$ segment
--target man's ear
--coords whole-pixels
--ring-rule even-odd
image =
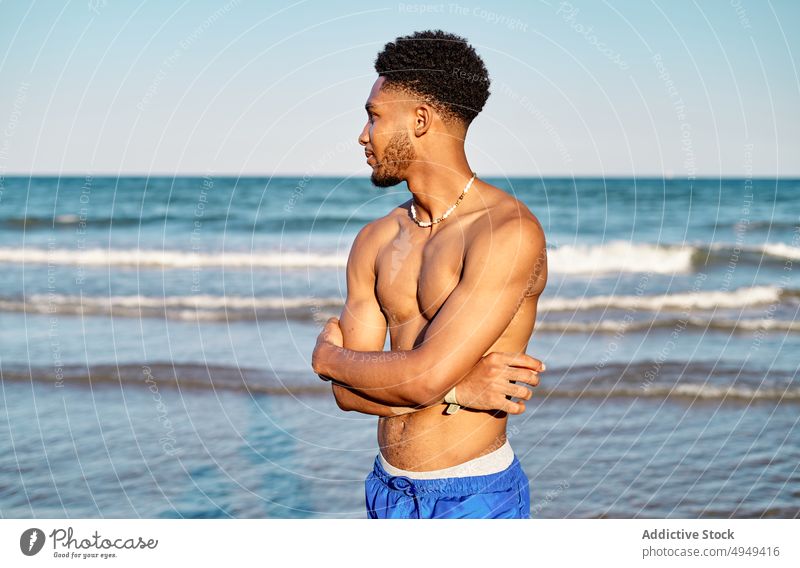
[[[430,127],[433,121],[433,116],[434,114],[432,108],[426,104],[421,104],[414,109],[414,134],[418,137],[426,133]]]

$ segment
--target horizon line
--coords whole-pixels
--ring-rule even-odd
[[[84,178],[88,177],[97,178],[203,178],[208,176],[229,179],[300,178],[319,179],[334,178],[369,179],[370,175],[349,176],[345,174],[327,173],[308,176],[308,173],[297,173],[263,174],[253,173],[239,174],[228,172],[196,172],[192,173],[162,172],[149,173],[145,172],[87,172],[83,173],[75,172],[61,174],[52,172],[38,173],[14,172],[10,173],[0,173],[0,180],[14,178]],[[616,174],[582,174],[578,175],[564,174],[521,174],[505,175],[491,174],[480,176],[483,178],[508,179],[655,179],[671,181],[720,180],[800,180],[800,173],[787,175],[737,175],[733,174],[713,175],[698,175],[691,178],[682,176],[666,176],[662,174],[649,173],[645,174]]]

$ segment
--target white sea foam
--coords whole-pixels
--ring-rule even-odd
[[[347,258],[346,254],[286,252],[277,251],[247,252],[198,253],[191,251],[169,250],[113,249],[91,249],[81,250],[26,248],[22,249],[0,248],[0,262],[96,266],[137,266],[175,268],[185,268],[215,266],[238,267],[345,267]]]
[[[140,249],[88,249],[84,250],[29,248],[21,249],[13,248],[0,248],[0,262],[36,264],[80,265],[89,266],[135,266],[177,268],[188,268],[202,266],[247,267],[346,267],[347,253],[259,251],[236,251],[217,253],[198,253],[193,251]],[[548,251],[548,267],[551,272],[578,273],[588,272],[631,271],[677,272],[689,270],[692,249],[670,249],[653,245],[633,245],[621,241],[597,246],[567,245]]]
[[[800,401],[800,389],[794,388],[783,388],[766,387],[756,388],[729,386],[718,386],[692,383],[676,385],[672,387],[653,387],[643,390],[639,388],[617,387],[610,390],[584,389],[579,390],[565,389],[541,390],[540,396],[553,396],[573,398],[586,397],[636,397],[651,397],[658,398],[663,397],[739,401],[764,400],[771,400],[783,402],[791,402]]]
[[[297,319],[325,319],[332,315],[338,315],[344,303],[341,297],[222,296],[206,295],[172,296],[163,297],[134,295],[105,297],[50,294],[32,294],[27,299],[11,297],[0,298],[0,312],[55,313],[85,315],[98,314],[125,317],[165,317],[175,319],[222,321],[229,319],[256,319],[262,317]],[[539,301],[539,312],[543,314],[547,312],[575,313],[610,308],[634,308],[643,313],[672,310],[687,307],[697,310],[716,308],[738,308],[779,301],[781,294],[779,288],[768,286],[737,289],[730,292],[692,292],[653,296],[589,296],[577,298],[544,298]],[[590,333],[613,332],[623,328],[634,330],[674,326],[679,321],[674,317],[668,318],[627,320],[607,318],[595,321],[569,321],[544,319],[536,324],[536,329],[542,331],[585,332]],[[771,330],[800,331],[800,321],[787,321],[775,318],[751,318],[729,319],[694,316],[688,319],[688,326],[699,328],[742,330]]]
[[[692,256],[697,249],[691,246],[674,246],[650,244],[635,244],[625,241],[610,241],[600,245],[563,245],[548,251],[548,271],[572,274],[588,273],[627,272],[681,273],[690,271]]]
[[[83,250],[34,248],[0,248],[0,262],[96,266],[135,266],[177,268],[212,266],[239,268],[292,267],[311,268],[346,267],[347,254],[346,246],[339,252],[313,251],[308,252],[267,250],[200,253],[194,251],[146,249],[89,249]],[[614,240],[598,245],[574,244],[548,249],[548,270],[553,273],[580,274],[625,272],[684,273],[692,271],[692,259],[696,252],[709,249],[701,245],[661,245]],[[741,249],[774,257],[800,260],[800,248],[782,243],[775,243]],[[712,250],[733,250],[733,245],[714,244]]]
[[[27,301],[6,299],[0,300],[0,309],[25,306],[29,311],[41,311],[52,308],[97,308],[101,309],[120,308],[189,308],[207,311],[218,310],[289,309],[341,306],[344,302],[339,297],[269,297],[223,296],[202,295],[186,296],[151,297],[138,295],[124,296],[95,297],[51,294],[35,294],[28,297]]]
[[[680,292],[655,296],[617,295],[596,295],[571,298],[542,298],[537,306],[543,311],[575,311],[611,308],[649,310],[654,311],[690,308],[695,309],[731,308],[768,304],[779,301],[781,294],[780,288],[773,286],[756,286],[741,288],[729,291]]]
[[[667,394],[671,396],[679,396],[706,399],[723,399],[730,398],[734,399],[792,400],[800,400],[800,389],[792,388],[783,389],[766,387],[752,388],[733,386],[717,386],[705,384],[680,384],[670,389],[661,388],[653,389],[653,394]]]
[[[766,254],[781,258],[789,259],[793,260],[800,259],[800,248],[783,243],[776,243],[772,244],[766,244],[758,248]]]
[[[680,320],[676,318],[661,319],[653,320],[630,321],[615,319],[604,319],[600,321],[579,322],[567,321],[544,321],[537,323],[535,327],[536,331],[579,333],[615,333],[619,331],[646,331],[661,328],[674,328],[679,325],[701,330],[748,331],[764,330],[769,331],[787,331],[796,332],[800,331],[800,321],[775,319],[771,318],[752,318],[730,319],[715,318],[711,319],[691,317],[686,320]]]

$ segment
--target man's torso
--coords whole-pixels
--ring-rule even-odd
[[[409,217],[407,202],[379,221],[381,241],[376,260],[376,296],[388,323],[392,350],[411,350],[424,341],[427,328],[439,309],[459,282],[464,259],[474,239],[486,237],[492,226],[510,216],[531,215],[517,200],[493,186],[482,184],[482,197],[487,208],[447,219],[432,229],[418,227]],[[465,462],[495,450],[505,443],[507,414],[501,411],[481,411],[464,408],[452,415],[443,413],[447,405],[442,404],[409,414],[379,418],[378,440],[383,456],[395,467],[415,471],[436,470]],[[524,352],[534,327],[537,295],[526,296],[507,328],[484,355],[494,351]]]

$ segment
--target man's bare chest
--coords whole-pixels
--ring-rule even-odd
[[[396,326],[421,316],[430,322],[460,281],[466,247],[463,231],[453,231],[424,240],[407,229],[401,229],[394,239],[382,247],[376,259],[376,296],[390,326]]]

